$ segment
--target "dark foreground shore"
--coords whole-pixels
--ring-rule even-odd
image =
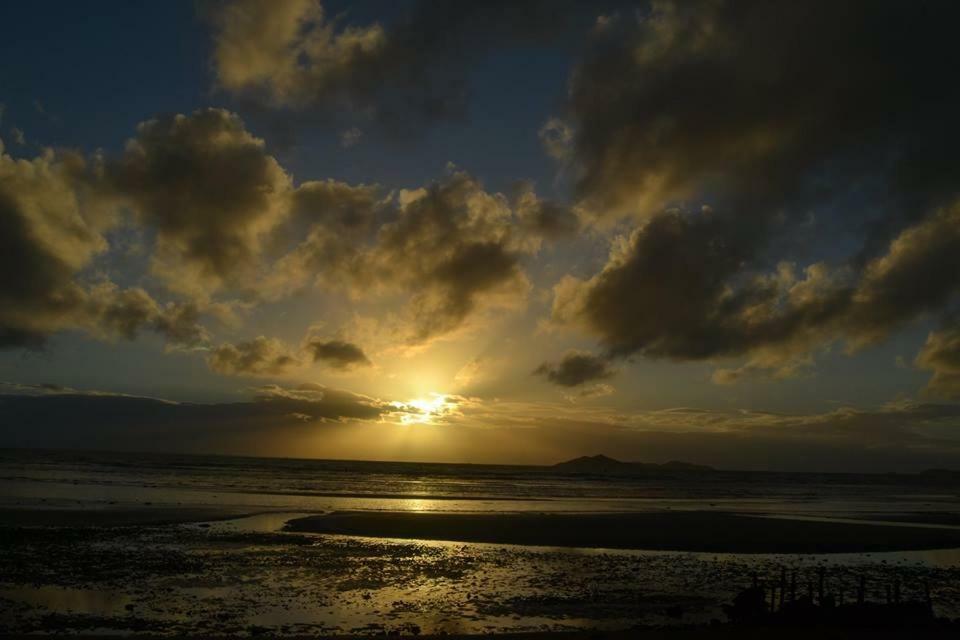
[[[798,601],[812,591],[840,603],[823,622],[841,621],[840,632],[804,611],[802,632],[779,624],[774,633],[784,639],[808,637],[902,637],[904,625],[884,636],[889,626],[872,613],[864,620],[871,630],[859,630],[862,617],[838,615],[863,591],[866,603],[923,603],[937,617],[956,618],[960,612],[960,571],[953,551],[842,556],[687,553],[633,553],[565,548],[560,544],[646,546],[650,548],[758,550],[915,547],[924,544],[957,545],[960,530],[780,520],[717,513],[671,512],[625,515],[488,515],[341,513],[320,518],[278,511],[221,523],[230,510],[180,508],[175,505],[116,505],[95,509],[0,509],[0,636],[39,635],[165,637],[169,638],[426,636],[445,633],[446,638],[467,638],[492,632],[520,640],[592,640],[628,638],[767,638],[774,634],[757,628],[766,622],[762,612],[736,627],[712,623],[746,618],[726,611],[753,584],[794,602],[793,581]],[[929,617],[902,616],[913,637],[946,637]],[[444,544],[400,536],[454,540],[457,536],[531,545]],[[359,534],[321,536],[277,529],[292,516],[292,529]]]
[[[904,638],[936,639],[956,638],[957,628],[953,626],[936,629],[879,629],[875,628],[853,629],[811,628],[793,629],[778,627],[740,627],[721,625],[715,626],[637,629],[613,632],[597,631],[573,631],[520,633],[425,635],[417,636],[419,640],[476,640],[493,637],[497,640],[697,640],[768,640],[772,637],[782,640],[809,640],[814,634],[818,640],[870,639],[889,640]],[[369,640],[373,635],[338,635],[334,636],[305,636],[297,637],[283,636],[283,640]],[[150,636],[136,635],[139,640],[160,639],[171,640],[232,640],[232,636]],[[70,635],[76,640],[117,640],[115,635]],[[7,636],[10,640],[28,640],[39,637],[35,635]],[[256,637],[266,640],[273,638],[269,633]],[[250,638],[246,635],[236,638]]]
[[[383,512],[342,512],[294,519],[287,524],[287,531],[388,538],[455,541],[559,547],[595,547],[599,548],[744,553],[851,553],[950,548],[960,547],[960,529],[900,526],[784,519],[709,512],[690,511],[598,514],[474,514]]]

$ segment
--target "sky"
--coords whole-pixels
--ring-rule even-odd
[[[960,465],[960,137],[954,3],[704,1],[322,2],[315,0],[138,2],[7,2],[0,10],[0,162],[0,446],[195,452],[296,457],[544,464],[592,453],[652,463],[675,459],[743,470],[905,471]]]

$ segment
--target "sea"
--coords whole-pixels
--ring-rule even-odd
[[[788,473],[745,471],[718,471],[699,473],[669,470],[647,470],[630,475],[564,472],[549,466],[523,466],[294,459],[201,455],[0,449],[0,506],[91,507],[130,504],[234,507],[318,511],[352,510],[510,512],[525,511],[552,512],[642,511],[658,509],[703,509],[802,516],[868,519],[874,516],[955,512],[960,508],[960,481],[935,475]]]

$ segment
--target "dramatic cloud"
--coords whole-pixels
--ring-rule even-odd
[[[609,355],[694,360],[748,357],[743,367],[719,371],[715,380],[728,383],[754,371],[772,370],[783,376],[808,364],[810,350],[842,338],[853,349],[878,342],[910,321],[946,309],[960,288],[958,203],[960,169],[951,159],[960,140],[960,128],[947,125],[960,105],[960,90],[939,80],[960,62],[960,54],[948,46],[945,16],[926,12],[904,13],[897,2],[852,2],[825,12],[809,5],[781,2],[721,2],[655,2],[643,17],[610,19],[594,32],[588,53],[574,74],[565,119],[550,121],[541,133],[551,153],[575,170],[579,211],[585,216],[608,221],[627,215],[640,221],[630,235],[615,239],[606,266],[591,278],[565,277],[555,288],[553,318],[582,325],[598,337]],[[796,263],[818,246],[801,246],[798,232],[814,210],[828,220],[821,233],[870,227],[863,244],[849,248],[847,260],[811,262],[798,277]]]
[[[207,357],[208,366],[214,371],[223,375],[233,375],[267,377],[282,375],[300,367],[302,363],[294,353],[280,340],[263,336],[259,336],[251,340],[234,344],[226,343],[212,350]]]
[[[336,25],[326,20],[322,6],[314,0],[280,0],[276,2],[246,0],[213,6],[210,16],[216,28],[214,63],[220,85],[230,91],[252,90],[262,92],[267,99],[277,104],[302,105],[334,95],[348,105],[354,91],[364,92],[373,88],[352,85],[362,80],[350,78],[354,72],[374,63],[382,54],[386,40],[383,28],[376,24],[366,27],[336,30]]]
[[[264,296],[283,295],[312,284],[343,291],[353,298],[409,296],[398,317],[398,341],[419,345],[462,328],[471,316],[490,308],[516,307],[531,288],[520,263],[538,250],[545,239],[571,231],[573,215],[564,208],[539,200],[527,184],[512,206],[507,195],[485,191],[479,181],[464,172],[453,171],[442,180],[422,188],[384,195],[375,186],[352,186],[332,181],[303,183],[294,193],[295,212],[293,228],[302,231],[306,238],[278,260],[264,287]]]
[[[361,255],[372,241],[377,225],[396,216],[395,207],[388,197],[378,187],[369,185],[352,185],[332,180],[303,182],[294,192],[292,198],[291,223],[277,230],[277,244],[294,246],[274,264],[259,287],[261,295],[269,299],[279,298],[313,285],[334,287],[349,279],[356,278],[362,269]]]
[[[570,351],[557,363],[543,363],[533,373],[542,376],[553,383],[561,386],[570,387],[580,386],[589,382],[593,382],[611,377],[615,373],[610,367],[606,359],[584,352]]]
[[[89,332],[103,339],[118,337],[134,340],[142,329],[150,329],[165,337],[169,348],[187,348],[203,346],[208,340],[208,333],[200,323],[200,315],[196,306],[189,303],[172,303],[162,306],[140,287],[122,289],[112,283],[106,282],[92,286],[85,294],[83,311]]]
[[[137,287],[122,289],[108,280],[84,281],[82,276],[97,256],[109,248],[104,234],[116,223],[116,200],[105,184],[99,159],[89,160],[72,151],[59,153],[49,150],[32,159],[15,159],[0,152],[0,348],[40,348],[50,334],[65,330],[81,330],[101,338],[134,338],[141,329],[148,328],[165,335],[171,345],[194,345],[206,338],[197,313],[184,315],[182,306],[161,307],[144,289]]]
[[[861,281],[853,297],[848,329],[858,344],[874,342],[919,314],[942,310],[960,291],[960,198],[933,213],[919,223],[907,228],[894,238],[885,252],[866,264]]]
[[[355,344],[341,339],[327,339],[308,334],[299,349],[293,349],[279,339],[260,336],[248,341],[223,344],[211,350],[207,356],[207,363],[210,369],[222,375],[261,377],[281,376],[295,372],[315,363],[337,370],[345,371],[356,367],[372,365],[363,350]]]
[[[601,272],[585,281],[567,275],[555,288],[553,315],[558,321],[579,323],[600,338],[609,355],[622,356],[638,353],[649,357],[689,360],[734,356],[765,347],[778,346],[782,357],[790,356],[792,342],[805,347],[808,338],[843,309],[850,294],[842,279],[833,278],[826,269],[815,264],[799,279],[787,263],[771,275],[752,275],[746,269],[744,240],[731,230],[729,222],[713,212],[692,215],[670,212],[655,216],[628,237],[615,242],[607,264]]]
[[[274,158],[265,152],[263,141],[251,135],[237,116],[221,109],[205,109],[186,115],[169,116],[147,121],[138,126],[138,136],[129,141],[121,159],[108,164],[108,173],[117,191],[131,203],[141,222],[156,231],[156,245],[152,263],[153,271],[163,279],[172,291],[204,299],[227,284],[240,288],[256,271],[266,238],[287,215],[291,180]]]
[[[388,194],[371,185],[350,185],[331,180],[304,182],[292,194],[292,222],[276,232],[283,242],[303,238],[275,263],[259,289],[264,298],[279,298],[312,286],[341,291],[355,299],[380,297],[388,299],[402,293],[409,297],[397,318],[397,339],[405,344],[419,345],[462,328],[471,316],[490,308],[515,307],[526,295],[530,286],[522,267],[523,259],[537,252],[545,240],[571,234],[577,225],[577,218],[569,209],[538,198],[529,184],[522,186],[513,200],[503,194],[486,191],[479,181],[465,172],[453,171],[442,180],[421,188]]]
[[[306,182],[295,188],[286,172],[234,114],[216,108],[145,121],[119,157],[90,163],[77,154],[47,154],[30,162],[3,156],[1,198],[10,266],[0,294],[6,296],[2,341],[7,346],[39,344],[46,334],[79,326],[102,336],[134,337],[146,326],[185,346],[201,345],[209,338],[198,322],[201,310],[219,308],[214,296],[232,291],[250,300],[275,301],[315,286],[337,289],[357,298],[408,296],[403,310],[397,316],[403,344],[421,344],[461,328],[475,312],[518,305],[530,288],[520,261],[538,250],[544,239],[568,233],[576,227],[576,217],[565,208],[538,199],[530,185],[524,185],[512,203],[504,194],[486,192],[472,176],[457,172],[428,187],[388,194],[375,185],[351,185],[331,180]],[[96,256],[110,250],[104,233],[120,223],[125,205],[134,211],[134,230],[145,232],[151,272],[185,301],[163,307],[142,286],[121,290],[111,284],[85,285],[78,279]],[[278,373],[295,364],[255,341],[241,347],[227,345],[210,356],[211,365],[216,371],[255,374]]]
[[[207,13],[214,28],[214,66],[220,87],[270,106],[354,114],[404,128],[419,119],[430,121],[463,114],[469,86],[465,76],[469,66],[488,51],[510,45],[554,41],[574,24],[588,25],[596,9],[567,2],[548,2],[543,0],[466,2],[421,2],[391,24],[344,24],[351,16],[329,17],[317,0],[243,0],[212,5]]]
[[[96,189],[90,186],[95,183],[98,167],[92,166],[81,155],[71,152],[58,153],[48,151],[33,159],[15,159],[4,153],[0,143],[0,326],[5,346],[40,344],[49,333],[76,326],[76,315],[83,305],[84,291],[73,279],[99,253],[106,249],[103,233],[112,221],[99,215],[93,203],[97,197]]]
[[[200,313],[198,307],[192,303],[170,303],[160,310],[158,314],[152,319],[153,329],[165,337],[169,345],[176,347],[198,347],[209,342],[209,336],[206,330],[200,323]]]
[[[524,181],[520,186],[513,205],[520,225],[527,229],[533,236],[541,236],[548,239],[555,239],[570,236],[578,230],[580,225],[577,215],[570,207],[553,202],[540,199],[536,196],[532,184]]]
[[[933,375],[926,389],[932,394],[950,398],[960,398],[960,324],[955,324],[940,330],[930,333],[915,361],[916,366],[932,371]]]
[[[341,370],[349,369],[355,366],[370,366],[371,362],[360,347],[352,343],[341,340],[322,340],[316,339],[309,342],[305,347],[306,351],[311,354],[314,361]]]
[[[832,268],[822,263],[810,265],[800,277],[790,263],[782,263],[776,271],[768,274],[752,268],[737,227],[732,221],[712,212],[689,215],[672,211],[654,216],[627,238],[615,243],[605,268],[587,281],[568,276],[555,287],[553,314],[558,321],[578,323],[599,337],[609,356],[641,355],[678,360],[702,360],[750,355],[751,360],[744,368],[718,371],[717,382],[732,382],[751,371],[774,369],[785,375],[804,360],[809,349],[844,338],[853,349],[879,341],[911,320],[944,308],[960,290],[960,207],[954,204],[905,229],[890,244],[887,251],[870,260],[857,273],[849,267]]]
[[[936,203],[930,199],[955,190],[958,169],[951,159],[960,135],[956,127],[944,127],[960,103],[960,89],[941,82],[960,61],[960,53],[949,45],[952,6],[945,12],[904,12],[899,2],[847,2],[828,11],[806,3],[722,0],[699,2],[655,1],[642,17],[625,16],[594,32],[592,46],[572,78],[567,118],[573,130],[573,160],[579,171],[578,192],[600,216],[613,212],[652,214],[671,203],[707,198],[715,208],[737,209],[740,215],[772,213],[785,206],[801,212],[805,201],[833,197],[869,178],[886,177],[883,188],[892,204],[923,211]],[[553,124],[550,140],[565,138],[561,125]],[[842,171],[843,180],[831,179],[831,171]]]
[[[531,249],[523,235],[516,233],[513,214],[504,195],[487,193],[473,177],[459,171],[444,181],[426,188],[401,192],[398,218],[380,228],[373,250],[366,255],[366,263],[372,278],[384,285],[398,285],[413,293],[408,308],[412,327],[408,341],[417,344],[457,329],[476,309],[493,306],[512,306],[528,292],[529,284],[520,264],[521,256]]]

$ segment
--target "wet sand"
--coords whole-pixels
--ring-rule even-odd
[[[107,634],[193,638],[268,637],[358,637],[447,633],[447,637],[473,637],[493,631],[521,639],[568,639],[625,638],[770,637],[703,625],[725,618],[722,607],[755,578],[766,584],[779,580],[785,568],[804,586],[823,576],[830,592],[854,593],[861,578],[867,579],[869,601],[882,601],[884,589],[899,581],[905,600],[921,599],[927,583],[937,615],[958,616],[960,565],[926,556],[954,551],[884,554],[850,559],[816,556],[684,554],[433,542],[276,531],[286,519],[317,523],[307,512],[277,512],[225,522],[163,525],[131,524],[128,518],[188,521],[202,512],[173,505],[135,505],[115,505],[107,509],[20,510],[20,523],[48,521],[54,526],[20,526],[4,519],[0,531],[0,635],[32,634],[95,637]],[[538,540],[569,521],[535,517]],[[715,513],[698,523],[700,537],[721,530]],[[638,520],[606,519],[609,530],[637,525]],[[661,518],[706,517],[699,514],[666,512]],[[765,524],[814,525],[778,520],[749,519]],[[694,625],[682,631],[662,631],[663,625]],[[89,518],[94,511],[104,513],[98,526]],[[634,629],[628,634],[609,634],[614,629]],[[913,528],[881,527],[893,533]],[[952,530],[922,529],[924,535]],[[340,522],[350,513],[326,519]]]
[[[129,526],[153,526],[199,522],[208,522],[232,519],[258,514],[263,511],[238,508],[169,506],[144,505],[140,506],[119,505],[103,508],[0,508],[0,522],[9,527],[94,527]]]
[[[851,553],[952,548],[960,547],[960,529],[899,526],[768,518],[727,513],[690,511],[611,514],[530,514],[526,513],[476,514],[387,512],[342,512],[296,519],[287,524],[287,531],[403,539],[436,540],[559,547],[582,547],[730,553]]]

